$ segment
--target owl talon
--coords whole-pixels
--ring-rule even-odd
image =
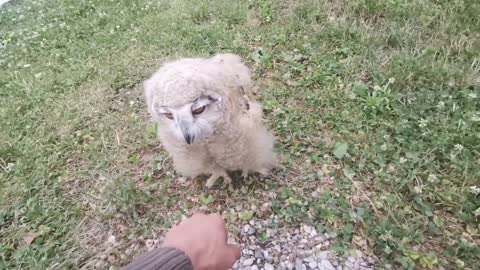
[[[261,169],[257,172],[259,173],[263,176],[265,176],[269,174],[269,170],[267,169]]]
[[[242,172],[241,176],[244,180],[248,178],[248,170],[242,170]]]
[[[231,180],[230,176],[226,175],[223,176],[224,180],[224,184],[227,185],[231,185],[232,183],[232,178]]]
[[[217,179],[221,177],[223,177],[225,185],[231,185],[232,181],[232,180],[229,175],[225,173],[223,174],[214,174],[207,180],[206,185],[207,188],[211,188],[215,184]]]
[[[207,180],[206,185],[206,187],[210,189],[211,188],[212,188],[216,181],[219,177],[218,175],[213,175]]]

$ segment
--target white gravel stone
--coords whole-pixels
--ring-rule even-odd
[[[322,259],[318,265],[319,269],[322,270],[335,270],[335,269],[332,264],[328,260],[324,259],[323,260]]]
[[[315,258],[311,257],[307,257],[303,259],[304,261],[308,263],[312,261],[315,261]]]
[[[326,259],[330,256],[331,252],[329,251],[321,251],[316,253],[317,258],[322,259]]]
[[[263,260],[264,258],[263,252],[259,250],[256,250],[254,255],[255,257],[255,258]]]
[[[303,226],[303,230],[306,234],[310,234],[310,232],[311,232],[313,228],[311,226],[305,225]]]
[[[295,270],[302,270],[302,264],[303,266],[302,261],[303,260],[298,259],[295,261]]]
[[[270,253],[269,251],[264,251],[263,254],[265,261],[269,262],[269,263],[273,262],[273,258]]]
[[[354,253],[356,257],[363,257],[363,253],[359,250],[355,250]]]
[[[243,261],[243,266],[249,266],[253,265],[254,261],[254,259],[250,258],[247,259]]]
[[[263,267],[264,269],[265,270],[274,270],[274,269],[273,265],[269,264],[270,263],[265,263]]]
[[[330,244],[336,241],[336,235],[319,233],[315,229],[315,227],[305,224],[300,224],[296,226],[286,227],[282,221],[271,216],[268,220],[253,220],[237,225],[241,228],[238,235],[232,237],[233,242],[240,244],[242,251],[242,258],[234,265],[233,270],[273,270],[275,269],[284,270],[372,270],[375,262],[373,258],[365,256],[362,252],[354,252],[350,257],[341,257],[335,254],[331,249]]]

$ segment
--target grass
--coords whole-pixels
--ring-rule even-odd
[[[181,217],[197,210],[226,212],[234,233],[237,221],[277,214],[284,224],[311,223],[321,230],[339,234],[335,249],[340,255],[354,249],[376,256],[379,269],[478,269],[480,265],[480,57],[480,4],[476,0],[452,1],[415,0],[293,1],[254,0],[250,1],[142,1],[15,0],[0,8],[0,251],[0,269],[18,269],[115,268],[131,259]],[[204,56],[220,52],[234,52],[242,55],[255,72],[268,124],[276,134],[284,165],[267,180],[252,179],[230,191],[220,188],[211,191],[199,186],[179,183],[165,152],[159,146],[143,106],[141,82],[155,70],[163,60],[184,56]]]

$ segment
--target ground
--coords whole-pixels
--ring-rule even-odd
[[[377,1],[369,0],[336,1],[318,0],[186,1],[15,0],[2,5],[0,12],[0,269],[116,269],[143,251],[159,244],[163,234],[172,224],[195,211],[223,212],[228,223],[231,240],[244,246],[244,259],[239,267],[254,269],[317,267],[321,269],[337,268],[416,269],[480,269],[480,169],[480,4],[477,0],[450,1],[406,0]],[[210,190],[177,176],[167,155],[155,137],[155,127],[147,115],[142,96],[142,81],[155,71],[163,60],[186,56],[206,56],[219,52],[232,52],[241,55],[252,69],[258,85],[258,97],[264,106],[266,122],[277,138],[277,148],[282,157],[282,166],[267,177],[252,176],[246,181],[237,181],[231,190],[219,185]],[[265,258],[264,250],[271,250],[273,258]]]

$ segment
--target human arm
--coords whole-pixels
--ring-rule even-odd
[[[161,247],[150,251],[145,253],[126,266],[123,270],[193,270],[193,266],[191,261],[189,257],[183,252],[175,248],[171,248]]]
[[[239,247],[227,243],[228,233],[222,216],[215,214],[206,215],[204,214],[195,214],[190,218],[186,219],[169,231],[161,248],[148,252],[126,266],[125,270],[139,270],[139,269],[152,270],[226,270],[232,267],[236,260],[240,259],[240,251]]]

